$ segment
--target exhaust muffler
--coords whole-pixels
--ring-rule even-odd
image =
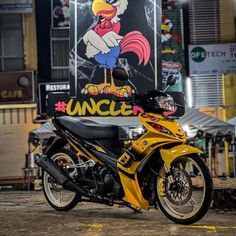
[[[68,174],[66,173],[57,165],[49,158],[45,155],[43,155],[35,157],[35,161],[38,166],[39,166],[50,175],[61,185],[67,190],[74,191],[72,192],[77,192],[84,196],[89,197],[90,197],[90,195],[86,189],[80,186],[76,185]]]

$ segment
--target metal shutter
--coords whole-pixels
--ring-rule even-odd
[[[190,43],[193,44],[202,44],[219,43],[221,38],[220,33],[220,13],[219,0],[193,0],[189,1],[189,17],[190,39]]]
[[[197,108],[214,107],[218,107],[222,106],[223,102],[222,91],[222,79],[220,75],[218,76],[212,76],[196,77],[191,77],[192,81],[193,104],[193,107]]]

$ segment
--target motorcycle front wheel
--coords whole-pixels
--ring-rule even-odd
[[[56,180],[46,172],[44,170],[43,173],[42,177],[43,191],[46,199],[51,206],[55,209],[59,211],[66,211],[70,210],[76,206],[80,200],[80,195],[77,193],[69,191],[64,189],[62,185],[58,184]],[[69,174],[71,178],[75,178],[78,174],[77,169],[75,168],[71,168],[70,165],[78,164],[78,157],[76,157],[73,153],[68,150],[64,149],[61,149],[54,153],[48,158],[50,158],[68,174]]]
[[[157,201],[160,208],[165,215],[172,221],[179,224],[191,224],[196,222],[202,218],[206,213],[211,205],[213,193],[213,185],[211,177],[208,169],[204,163],[202,159],[197,156],[184,156],[176,159],[172,165],[169,172],[167,173],[164,167],[161,170],[156,182],[157,196]]]

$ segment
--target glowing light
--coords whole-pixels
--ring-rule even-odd
[[[186,89],[187,105],[190,109],[191,108],[193,107],[193,99],[192,86],[192,82],[191,78],[187,77],[185,81],[186,85]]]
[[[183,129],[187,134],[187,136],[190,132],[190,128],[189,125],[183,125],[182,127]]]

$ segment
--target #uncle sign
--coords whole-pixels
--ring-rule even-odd
[[[137,107],[128,106],[123,103],[113,101],[115,97],[123,98],[131,96],[136,91],[143,92],[159,88],[158,78],[161,78],[161,62],[160,58],[161,44],[161,36],[160,31],[161,27],[161,10],[160,0],[86,0],[70,1],[71,20],[70,43],[70,95],[73,97],[68,104],[69,113],[87,116],[119,116],[136,115],[137,111]],[[111,72],[117,67],[123,67],[128,73],[131,81],[116,81]]]

